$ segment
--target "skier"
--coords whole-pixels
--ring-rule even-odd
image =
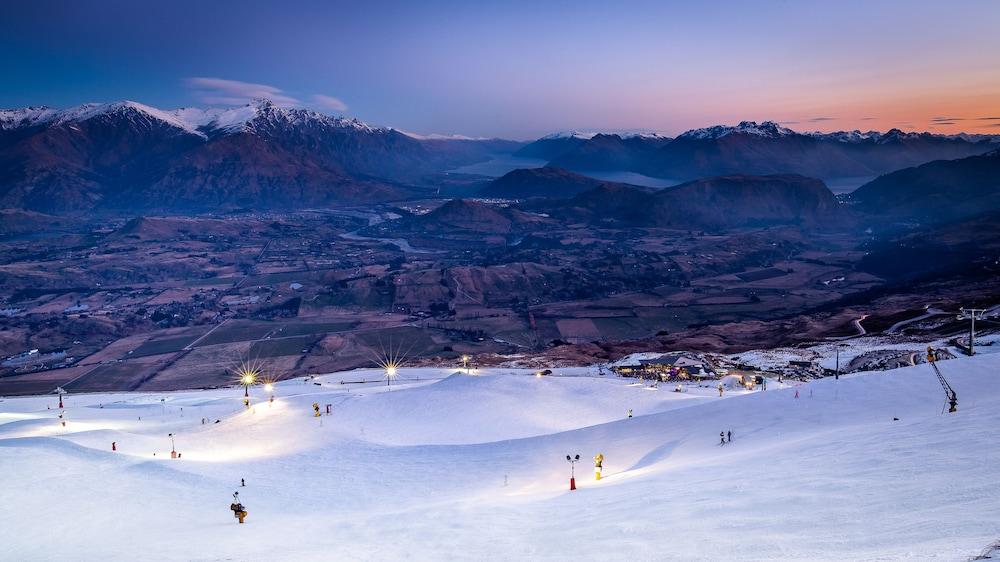
[[[730,429],[727,433],[727,437],[726,441],[729,442],[731,442],[731,437],[732,433]]]
[[[245,487],[245,479],[241,478],[241,487]]]
[[[720,382],[717,388],[719,393],[720,398],[721,397],[723,396],[724,389],[722,384]]]
[[[726,443],[725,432],[720,432],[720,445],[724,445]]]
[[[628,409],[627,414],[627,418],[631,419],[633,417],[633,413],[632,409]]]
[[[112,444],[112,451],[116,451],[116,442],[113,441]]]
[[[797,388],[794,395],[795,400],[799,398],[799,392]]]

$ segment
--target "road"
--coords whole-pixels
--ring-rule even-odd
[[[885,333],[895,333],[904,326],[939,315],[948,314],[948,313],[939,309],[927,308],[925,313],[919,316],[906,320],[901,321],[896,323],[887,329]]]

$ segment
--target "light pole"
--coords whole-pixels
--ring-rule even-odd
[[[974,353],[975,320],[979,319],[982,320],[987,309],[965,308],[960,308],[960,313],[957,317],[958,320],[970,319],[969,344],[969,355],[973,357]]]
[[[840,370],[840,363],[839,356],[841,345],[837,345],[835,349],[836,349],[836,359],[835,376],[835,380],[839,380]]]
[[[576,490],[575,479],[575,463],[580,460],[580,455],[576,454],[575,456],[567,455],[566,459],[571,465],[571,469],[570,490]]]
[[[244,400],[244,405],[249,409],[249,395],[248,390],[251,385],[255,384],[256,380],[256,373],[252,371],[248,371],[242,375],[240,380],[241,384],[245,387]]]
[[[173,433],[169,433],[168,436],[170,438],[171,442],[171,458],[177,458],[177,454],[175,446],[175,434]]]
[[[269,382],[265,384],[264,388],[266,392],[270,394],[269,402],[273,403],[274,400],[273,389],[274,388],[272,383]]]

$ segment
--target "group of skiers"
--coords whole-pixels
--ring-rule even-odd
[[[731,442],[732,438],[732,431],[731,430],[727,431],[720,431],[720,445],[724,445],[727,443]]]

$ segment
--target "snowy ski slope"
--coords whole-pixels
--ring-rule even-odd
[[[722,399],[712,386],[675,393],[671,384],[652,389],[585,369],[557,370],[557,376],[537,377],[524,370],[482,370],[471,376],[441,369],[405,369],[390,393],[384,383],[340,384],[340,380],[374,380],[378,372],[353,372],[278,383],[273,404],[262,387],[251,388],[252,408],[242,407],[242,388],[151,394],[66,395],[65,428],[60,425],[55,395],[0,400],[0,559],[5,560],[707,560],[968,560],[1000,537],[1000,354],[941,362],[941,369],[959,394],[959,412],[943,415],[944,393],[928,365],[794,385],[769,384],[767,392],[729,391]],[[236,490],[250,515],[239,526],[228,507]],[[567,454],[580,454],[576,491],[569,492]],[[600,451],[605,456],[604,479],[594,481],[591,458]],[[332,415],[313,418],[311,403],[332,404]],[[180,459],[171,459],[169,433],[175,433]],[[733,430],[733,442],[719,445],[721,430]]]

